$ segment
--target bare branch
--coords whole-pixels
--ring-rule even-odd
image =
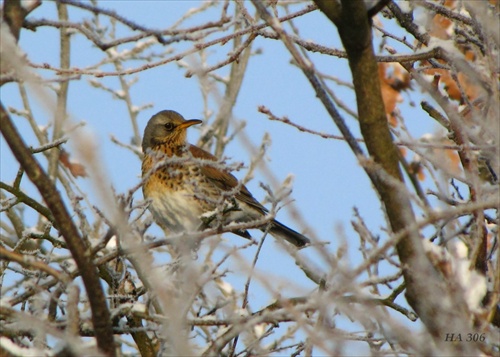
[[[107,354],[111,356],[115,356],[115,351],[111,326],[109,318],[109,312],[107,308],[104,293],[96,271],[86,252],[86,248],[60,196],[47,175],[40,166],[34,159],[15,128],[8,114],[0,103],[0,112],[1,132],[17,159],[32,181],[36,185],[52,213],[59,229],[72,253],[73,257],[81,272],[83,281],[86,287],[92,311],[92,315],[94,327],[98,333],[96,337],[99,348]]]

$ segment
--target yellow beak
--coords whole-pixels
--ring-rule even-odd
[[[187,120],[184,122],[178,125],[177,128],[184,129],[189,127],[195,125],[202,123],[202,121],[197,119],[190,119],[192,120]]]

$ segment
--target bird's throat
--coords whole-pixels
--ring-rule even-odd
[[[176,156],[182,156],[186,155],[187,151],[187,145],[183,144],[179,145],[172,145],[171,143],[165,142],[167,143],[162,143],[154,146],[152,151],[160,152],[164,154],[169,157]]]

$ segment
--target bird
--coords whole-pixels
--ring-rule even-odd
[[[173,233],[192,232],[215,227],[219,224],[254,222],[264,218],[268,211],[263,205],[256,200],[248,189],[220,163],[214,155],[198,147],[187,142],[187,128],[203,123],[198,119],[185,120],[182,115],[172,110],[163,110],[152,116],[145,127],[142,144],[143,153],[142,170],[143,183],[142,190],[145,199],[149,201],[148,208],[159,226]],[[298,248],[302,248],[310,244],[311,239],[273,219],[259,227],[263,231],[267,231],[276,238],[285,240]],[[231,232],[250,240],[251,235],[244,229],[236,229]],[[221,212],[223,206],[222,213],[216,218],[217,212]]]

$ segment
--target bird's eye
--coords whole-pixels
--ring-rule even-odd
[[[172,131],[174,128],[174,124],[172,123],[167,123],[164,125],[167,131]]]

